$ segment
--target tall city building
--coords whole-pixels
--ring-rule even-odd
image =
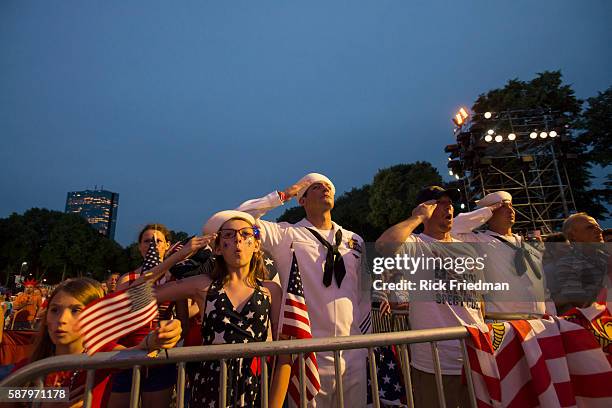
[[[101,234],[111,239],[114,239],[118,206],[119,194],[101,189],[99,190],[96,189],[92,190],[69,192],[67,195],[65,213],[75,213],[80,215],[84,218]]]

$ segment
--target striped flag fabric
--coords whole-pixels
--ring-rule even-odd
[[[403,375],[401,369],[400,361],[397,348],[394,346],[384,346],[374,348],[374,354],[376,357],[376,366],[378,389],[378,398],[381,406],[406,406],[406,394]],[[373,401],[371,389],[371,382],[370,371],[368,368],[367,373],[367,407],[373,407]],[[369,356],[367,360],[367,366],[369,366]]]
[[[473,327],[466,327],[471,335],[467,341],[468,355],[479,408],[492,407],[612,407],[612,368],[600,344],[590,331],[579,325],[562,318],[551,317],[544,319],[511,321],[489,325],[489,332],[485,333]]]
[[[88,355],[94,354],[106,345],[123,337],[135,330],[148,324],[157,317],[157,302],[150,282],[145,282],[118,292],[114,292],[100,299],[93,301],[84,308],[79,317],[79,326],[84,346]]]
[[[362,321],[359,326],[361,334],[365,334],[370,333],[372,326],[372,314],[371,309],[366,316]]]
[[[293,253],[291,268],[289,275],[286,298],[283,308],[283,321],[281,329],[282,335],[297,339],[307,339],[312,338],[310,323],[307,306],[305,301],[301,277],[295,253]],[[306,396],[308,401],[312,400],[320,390],[320,380],[315,352],[311,352],[305,355],[305,368]],[[295,404],[299,406],[300,400],[299,369],[299,360],[296,355],[292,364],[292,372],[288,388],[288,392]]]
[[[591,307],[582,309],[578,308],[574,308],[565,313],[562,317],[568,321],[579,325],[591,332],[600,345],[612,367],[612,313],[609,306],[607,306],[607,302],[603,301],[602,302],[593,304]]]

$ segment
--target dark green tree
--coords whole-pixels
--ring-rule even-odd
[[[612,163],[612,87],[610,87],[604,92],[599,92],[597,97],[588,98],[586,102],[587,106],[579,122],[580,126],[584,131],[578,138],[589,149],[587,154],[590,162],[597,164],[603,167],[608,166]]]
[[[332,219],[340,225],[358,234],[367,242],[371,242],[376,240],[383,230],[375,226],[370,222],[368,217],[371,211],[370,204],[370,197],[371,185],[367,184],[359,188],[355,188],[342,194],[336,201],[334,209],[332,211]]]
[[[383,230],[409,217],[416,204],[416,196],[421,189],[430,185],[442,185],[442,179],[439,173],[430,163],[421,161],[411,164],[400,164],[381,170],[375,175],[370,190],[370,197],[369,202],[371,210],[368,219],[376,228]]]
[[[279,222],[297,223],[306,216],[305,209],[299,205],[286,209],[277,220]]]
[[[5,274],[5,283],[8,277],[19,272],[22,261],[28,262],[28,272],[38,279],[46,278],[49,283],[56,283],[66,278],[80,276],[90,276],[101,280],[108,271],[126,272],[128,267],[128,259],[120,245],[102,236],[78,215],[34,208],[25,212],[23,215],[13,214],[8,218],[0,220],[0,268]]]
[[[586,99],[587,106],[582,115],[579,122],[579,126],[583,132],[578,139],[588,150],[585,154],[589,162],[605,168],[612,164],[612,86],[605,91],[598,93],[598,96]],[[612,205],[612,176],[609,172],[603,188],[594,190],[596,195],[609,205]]]
[[[188,238],[189,236],[190,235],[183,231],[177,231],[171,230],[170,233],[170,242],[173,244],[177,242],[182,241]]]

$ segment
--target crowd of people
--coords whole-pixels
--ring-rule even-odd
[[[335,186],[326,176],[311,172],[289,188],[241,203],[236,209],[218,212],[206,221],[201,235],[180,243],[170,243],[168,229],[159,223],[145,226],[137,238],[143,258],[149,246],[156,245],[161,263],[143,273],[141,268],[121,276],[111,273],[104,283],[85,278],[69,279],[34,301],[30,290],[28,302],[15,299],[13,309],[36,304],[34,315],[40,316],[39,335],[31,357],[18,366],[53,355],[82,353],[86,350],[78,330],[78,314],[90,301],[146,281],[155,285],[160,317],[150,324],[109,345],[105,350],[140,349],[150,351],[181,346],[262,342],[289,338],[281,331],[291,269],[299,265],[303,295],[308,309],[310,330],[314,338],[358,335],[371,332],[371,315],[373,304],[383,313],[408,309],[411,330],[466,325],[484,325],[489,314],[522,313],[531,316],[559,315],[573,307],[586,307],[597,301],[606,301],[610,280],[610,260],[604,242],[604,233],[595,219],[582,212],[566,218],[562,233],[530,240],[512,231],[516,216],[510,193],[502,191],[490,193],[477,202],[477,210],[454,216],[457,192],[433,185],[420,191],[416,206],[409,218],[387,229],[376,241],[375,252],[388,256],[486,257],[486,266],[480,275],[445,269],[415,271],[419,277],[444,281],[455,279],[502,281],[510,283],[511,293],[453,292],[452,302],[443,289],[431,294],[431,299],[411,299],[410,292],[373,291],[363,238],[332,221]],[[268,362],[255,358],[240,358],[228,362],[228,407],[260,406],[260,385],[257,366]],[[346,350],[339,353],[344,406],[365,407],[367,386],[366,350]],[[219,385],[219,361],[205,361],[188,365],[187,404],[193,407],[218,407]],[[411,345],[410,354],[415,403],[416,407],[434,407],[438,404],[433,361],[428,343]],[[440,360],[447,406],[468,406],[467,387],[461,382],[462,354],[457,340],[439,343]],[[128,407],[132,371],[99,370],[96,375],[93,406]],[[173,365],[147,369],[142,375],[141,398],[143,407],[169,407],[177,376]],[[333,352],[318,352],[317,358],[320,389],[308,404],[313,407],[335,407],[338,396]],[[271,369],[269,406],[296,405],[286,392],[290,387],[292,356],[279,356]],[[294,198],[304,209],[307,216],[296,224],[263,220],[266,213]],[[83,371],[48,374],[45,385],[70,387],[72,402],[82,399]],[[270,279],[263,250],[273,258],[278,274]],[[384,279],[395,280],[402,275],[389,270]],[[605,239],[612,239],[607,229]]]

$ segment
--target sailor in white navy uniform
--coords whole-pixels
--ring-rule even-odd
[[[265,250],[270,252],[276,261],[281,283],[285,293],[292,259],[292,249],[295,253],[302,277],[305,298],[309,313],[313,338],[356,335],[370,331],[370,314],[371,306],[369,278],[365,261],[364,242],[360,236],[343,228],[331,220],[331,210],[334,205],[335,186],[327,177],[316,173],[310,173],[302,178],[299,182],[282,192],[275,191],[261,198],[247,201],[237,208],[258,218],[268,211],[281,205],[294,196],[306,211],[306,218],[295,224],[257,220],[261,231],[261,241]],[[341,352],[340,366],[342,374],[344,405],[350,407],[366,407],[366,350],[349,350]],[[316,353],[320,377],[321,389],[309,406],[315,407],[336,407],[336,387],[333,352]]]
[[[515,211],[512,205],[512,196],[508,192],[498,191],[487,195],[476,202],[478,209],[474,211],[460,214],[455,217],[451,232],[452,236],[462,241],[479,243],[479,250],[487,254],[485,275],[488,282],[508,282],[511,290],[506,293],[497,293],[485,294],[485,312],[510,313],[521,313],[541,315],[546,313],[555,315],[554,303],[545,301],[549,298],[546,288],[541,260],[542,254],[538,249],[525,242],[521,236],[512,232],[512,227],[515,221]],[[474,230],[484,224],[487,224],[487,229],[482,231],[474,232]]]

